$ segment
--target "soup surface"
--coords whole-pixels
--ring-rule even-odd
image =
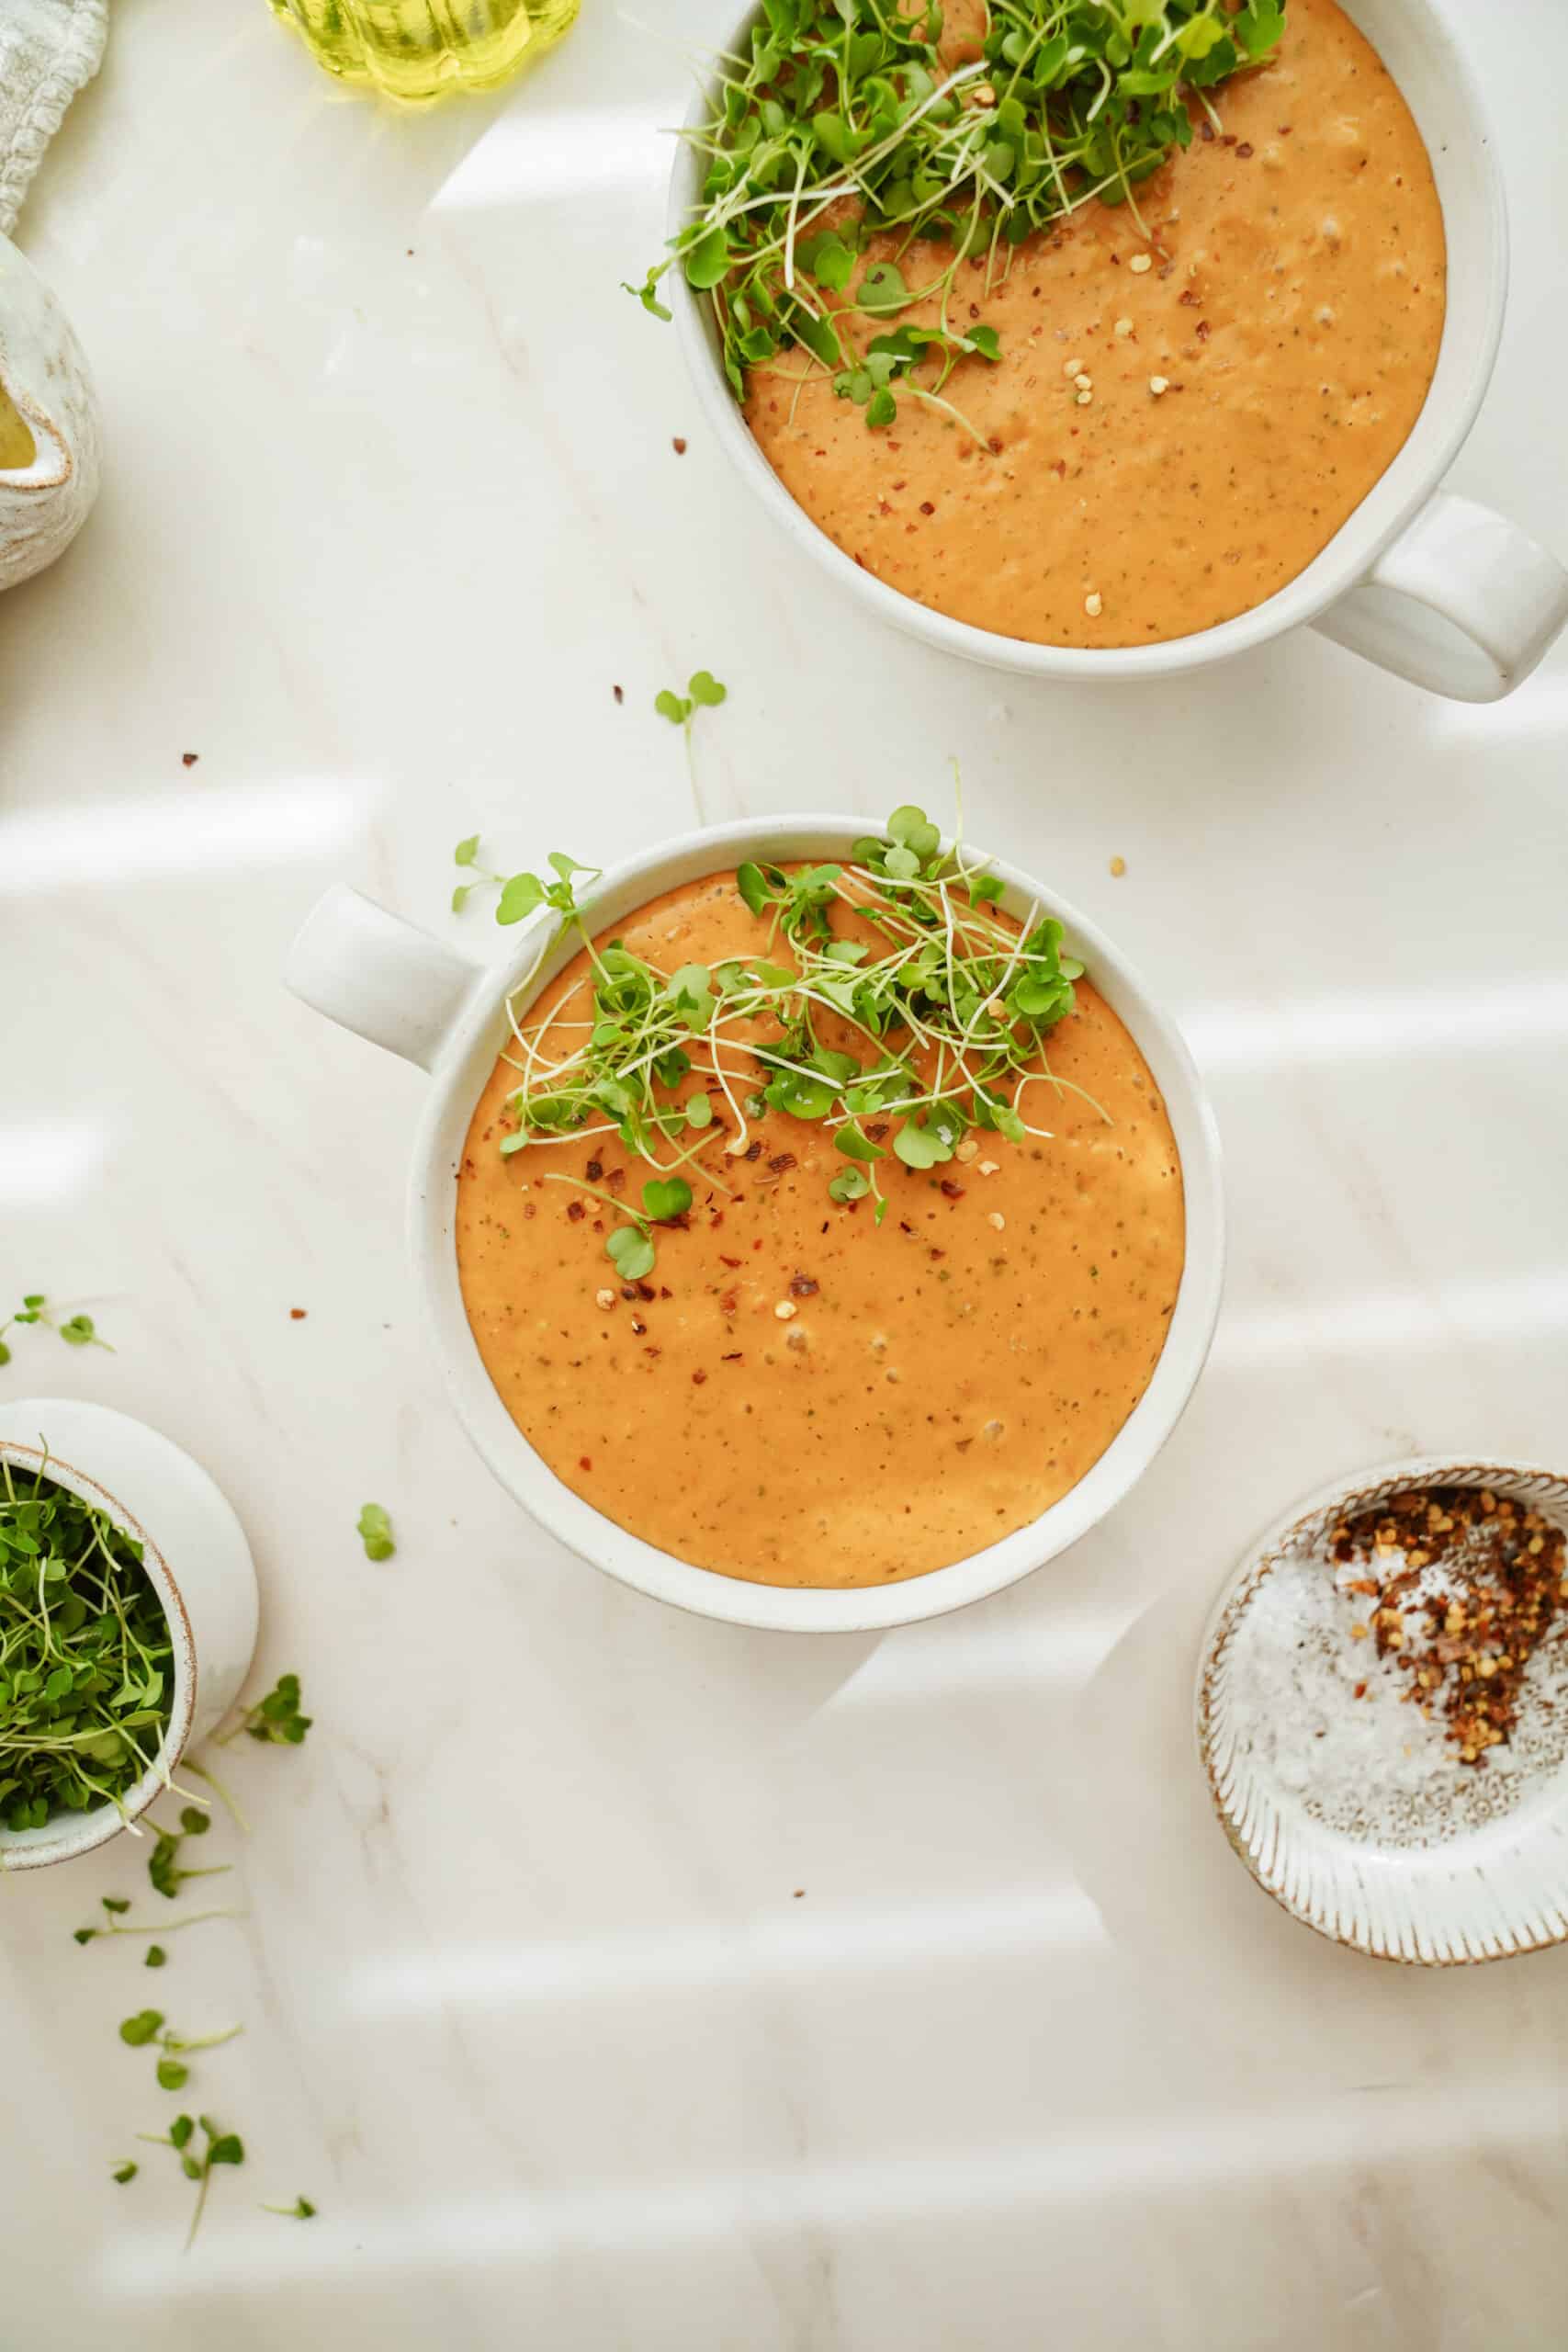
[[[919,1173],[891,1157],[876,1171],[891,1204],[879,1228],[867,1201],[836,1205],[825,1186],[844,1164],[822,1127],[774,1113],[752,1124],[745,1158],[726,1152],[736,1125],[716,1123],[690,1176],[694,1200],[682,1226],[659,1228],[657,1266],[641,1285],[622,1283],[604,1253],[615,1219],[601,1201],[551,1177],[567,1174],[636,1201],[648,1168],[610,1136],[536,1146],[502,1159],[518,1067],[501,1058],[471,1119],[457,1183],[457,1246],[463,1298],[482,1359],[511,1416],[553,1472],[608,1518],[684,1561],[753,1582],[818,1587],[870,1586],[944,1566],[1029,1522],[1074,1486],[1103,1453],[1144,1392],[1161,1351],[1184,1264],[1184,1217],[1179,1159],[1162,1101],[1129,1034],[1088,981],[1077,982],[1077,1009],[1049,1033],[1051,1070],[1096,1099],[1032,1084],[1026,1116],[1053,1136],[1018,1145],[976,1135],[952,1163]],[[727,872],[660,897],[615,930],[627,948],[666,970],[755,951],[758,925]],[[569,1052],[581,1034],[556,1024],[584,1013],[587,957],[579,956],[527,1017],[547,1052]]]
[[[987,447],[936,411],[903,397],[893,426],[874,431],[823,373],[795,350],[752,378],[746,416],[761,448],[802,508],[858,563],[896,589],[949,616],[1006,636],[1074,647],[1131,646],[1192,634],[1255,607],[1304,570],[1385,471],[1416,424],[1437,363],[1445,311],[1445,243],[1439,203],[1421,137],[1391,75],[1333,0],[1292,0],[1277,59],[1223,89],[1221,137],[1211,127],[1136,192],[1152,246],[1126,210],[1092,203],[1018,251],[1008,274],[987,288],[983,259],[960,269],[954,324],[983,320],[999,334],[1002,361],[963,360],[946,389]],[[911,287],[936,277],[946,265],[943,248],[925,244],[902,263]],[[948,47],[956,63],[972,14],[954,7]],[[887,324],[854,317],[846,331],[862,346]],[[934,321],[935,299],[900,316]],[[867,262],[893,256],[883,239]]]

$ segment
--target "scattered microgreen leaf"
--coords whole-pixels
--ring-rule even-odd
[[[173,1832],[148,1815],[145,1822],[154,1834],[154,1845],[147,1865],[151,1886],[167,1899],[175,1899],[186,1881],[206,1875],[223,1874],[231,1865],[185,1866],[179,1860],[180,1849],[189,1837],[205,1835],[210,1825],[210,1815],[195,1805],[187,1805],[182,1810],[180,1829]]]
[[[217,1918],[238,1918],[244,1915],[231,1909],[208,1909],[177,1918],[162,1920],[153,1925],[123,1923],[112,1915],[106,1926],[87,1925],[73,1931],[73,1940],[83,1946],[100,1939],[120,1936],[161,1936]],[[103,1898],[103,1907],[109,1913],[123,1912],[129,1905]],[[155,1943],[150,1950],[161,1950]],[[149,1961],[146,1964],[162,1965]]]
[[[361,1538],[367,1557],[376,1563],[394,1556],[396,1548],[389,1516],[382,1506],[372,1502],[363,1507],[357,1521],[357,1531]]]
[[[20,1306],[5,1320],[0,1322],[0,1367],[12,1361],[12,1351],[3,1336],[10,1328],[40,1324],[55,1330],[60,1338],[71,1346],[96,1345],[111,1352],[115,1351],[96,1332],[93,1317],[79,1312],[57,1325],[49,1310],[47,1298],[41,1292],[25,1295]]]
[[[124,2160],[118,2163],[112,2172],[112,2178],[117,2184],[125,2185],[136,2177],[140,2168],[135,2160]]]
[[[260,2204],[258,2210],[286,2217],[305,2220],[317,2217],[318,2208],[302,2195],[298,2197],[292,2205]]]
[[[280,1677],[276,1686],[262,1700],[243,1710],[237,1719],[217,1737],[216,1745],[224,1746],[244,1732],[259,1741],[276,1744],[301,1745],[314,1720],[299,1713],[300,1684],[298,1675],[289,1672]]]
[[[167,2145],[178,2155],[183,2175],[197,2184],[197,2194],[184,2249],[188,2252],[196,2238],[207,2199],[211,2172],[217,2166],[237,2166],[244,2163],[244,2146],[237,2134],[222,2130],[206,2114],[195,2119],[183,2113],[174,2120],[167,2133],[137,2133],[137,2138],[149,2144]],[[205,2143],[198,2153],[192,2151],[195,2133],[198,2125]]]
[[[1002,355],[994,329],[953,323],[958,272],[965,262],[983,263],[987,289],[1004,274],[1013,247],[1093,200],[1127,208],[1137,237],[1149,237],[1134,192],[1178,149],[1191,143],[1197,111],[1218,122],[1208,92],[1274,54],[1285,23],[1285,0],[990,0],[980,52],[950,71],[937,0],[894,8],[875,0],[766,0],[739,53],[724,57],[711,117],[689,137],[704,162],[699,204],[641,284],[626,287],[654,316],[670,318],[658,288],[671,266],[713,307],[728,382],[741,399],[757,371],[802,381],[802,370],[779,364],[795,345],[881,429],[898,413],[893,387],[942,408],[979,440],[942,390],[961,358],[996,364]],[[936,325],[909,324],[861,348],[863,328],[935,303]],[[930,243],[939,254],[934,270],[910,273],[909,254]]]

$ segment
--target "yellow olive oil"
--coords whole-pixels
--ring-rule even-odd
[[[37,455],[36,439],[29,425],[4,387],[0,384],[0,472],[21,471],[32,467]]]
[[[276,13],[297,28],[321,64],[342,80],[407,104],[423,105],[455,91],[493,88],[544,52],[573,23],[581,0],[270,0]]]

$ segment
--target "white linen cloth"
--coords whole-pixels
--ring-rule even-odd
[[[73,96],[96,74],[103,53],[107,24],[107,0],[0,0],[0,233],[9,233],[31,178]]]

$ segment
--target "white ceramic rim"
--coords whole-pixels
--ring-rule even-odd
[[[676,1558],[624,1530],[574,1494],[543,1463],[510,1418],[485,1369],[463,1309],[455,1251],[455,1183],[468,1121],[507,1030],[504,1000],[536,949],[538,917],[521,928],[514,955],[476,982],[439,1059],[415,1142],[408,1209],[410,1246],[451,1396],[460,1418],[496,1476],[547,1530],[580,1556],[644,1593],[705,1616],[754,1627],[794,1632],[868,1632],[937,1616],[1006,1588],[1066,1550],[1123,1498],[1171,1435],[1202,1370],[1217,1319],[1224,1269],[1224,1221],[1218,1132],[1201,1080],[1180,1034],[1110,940],[1074,907],[1003,861],[986,860],[1004,886],[1003,907],[1021,916],[1033,905],[1061,920],[1093,983],[1127,1026],[1155,1077],[1176,1135],[1185,1188],[1186,1265],[1164,1347],[1146,1392],[1110,1446],[1078,1485],[1037,1521],[961,1561],[893,1586],[827,1589],[779,1587],[735,1579]],[[594,929],[620,920],[667,888],[734,865],[749,854],[784,861],[846,854],[851,842],[878,829],[864,818],[801,814],[745,820],[687,834],[609,869],[592,898]],[[530,1001],[574,952],[569,943],[544,960]]]
[[[810,519],[773,472],[753,440],[724,377],[706,303],[693,292],[677,265],[664,279],[690,375],[707,421],[738,469],[778,525],[842,587],[889,625],[945,652],[994,668],[1056,680],[1115,681],[1168,675],[1233,658],[1319,616],[1361,581],[1427,505],[1471,431],[1489,384],[1500,340],[1507,292],[1508,244],[1505,190],[1494,140],[1476,81],[1445,19],[1430,0],[1398,0],[1418,18],[1422,42],[1459,100],[1485,187],[1485,288],[1480,321],[1459,324],[1450,300],[1433,390],[1457,357],[1456,382],[1445,391],[1444,421],[1434,433],[1430,393],[1404,447],[1372,489],[1308,568],[1258,606],[1210,629],[1152,645],[1103,649],[1057,647],[1008,638],[937,613],[863,571]],[[666,228],[673,239],[691,216],[698,193],[697,157],[682,139],[671,171]],[[699,129],[710,117],[714,80],[694,94],[683,128]],[[727,46],[741,53],[760,8],[749,5]],[[1366,0],[1340,0],[1351,20],[1359,23]],[[1450,262],[1456,240],[1444,209]]]
[[[165,1559],[141,1522],[94,1478],[40,1447],[0,1438],[0,1460],[41,1474],[104,1513],[120,1533],[143,1545],[143,1566],[160,1600],[172,1634],[175,1687],[169,1724],[153,1762],[117,1805],[106,1804],[85,1813],[63,1815],[36,1829],[15,1833],[0,1826],[0,1871],[14,1871],[49,1865],[85,1854],[107,1842],[144,1812],[167,1788],[188,1740],[196,1708],[197,1668],[193,1635],[185,1604]]]
[[[1299,1856],[1276,1834],[1277,1817],[1249,1841],[1234,1815],[1210,1732],[1225,1643],[1261,1578],[1313,1521],[1331,1512],[1371,1508],[1392,1493],[1421,1486],[1493,1487],[1506,1495],[1544,1486],[1551,1509],[1568,1505],[1568,1478],[1536,1463],[1490,1453],[1465,1457],[1426,1455],[1398,1459],[1323,1483],[1271,1522],[1226,1578],[1203,1629],[1197,1665],[1194,1723],[1199,1758],[1220,1826],[1237,1859],[1258,1886],[1295,1919],[1335,1943],[1371,1958],[1413,1966],[1470,1966],[1552,1948],[1568,1940],[1568,1801],[1563,1802],[1554,1833],[1562,1847],[1560,1893],[1543,1901],[1537,1891],[1505,1891],[1538,1915],[1519,1929],[1500,1927],[1501,1897],[1486,1897],[1487,1871],[1472,1859],[1456,1865],[1450,1849],[1404,1849],[1386,1864],[1404,1893],[1426,1878],[1431,1915],[1423,1919],[1406,1898],[1397,1926],[1376,1917],[1353,1883],[1355,1869],[1384,1859],[1336,1839],[1348,1860],[1345,1873],[1308,1882]],[[1508,1856],[1494,1857],[1494,1877],[1501,1887]]]

